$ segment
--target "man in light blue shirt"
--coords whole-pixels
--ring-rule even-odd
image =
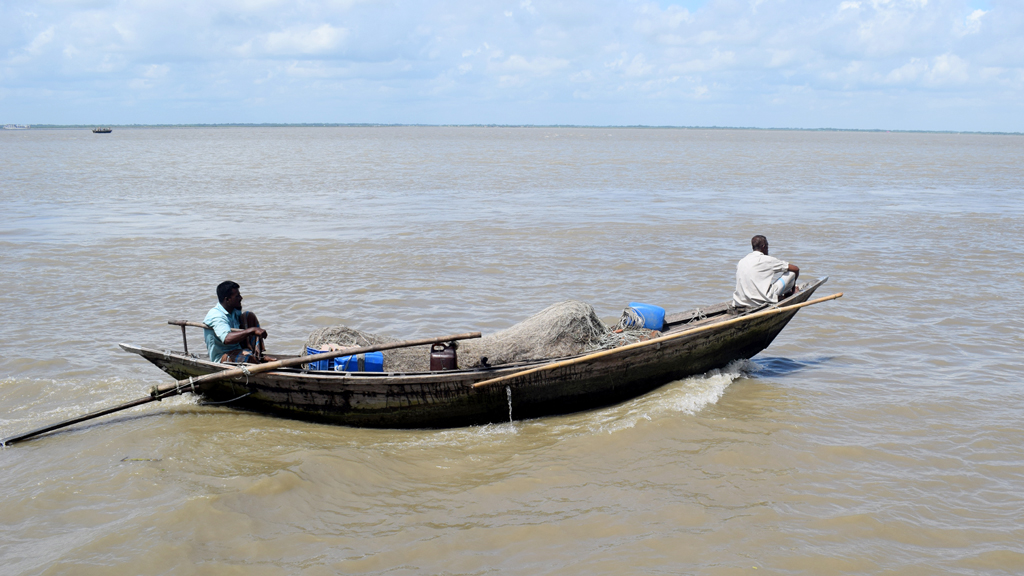
[[[268,337],[267,331],[260,328],[255,313],[242,311],[242,299],[237,282],[226,281],[217,286],[218,305],[211,309],[204,319],[204,323],[211,328],[204,330],[204,336],[211,362],[245,362],[254,363],[262,362],[264,349],[262,340]]]

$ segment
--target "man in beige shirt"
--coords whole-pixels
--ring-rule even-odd
[[[733,304],[738,307],[757,307],[764,304],[775,303],[794,292],[796,281],[799,275],[799,267],[768,255],[768,242],[764,235],[755,235],[751,241],[753,251],[738,262],[736,276],[736,287],[733,297]]]

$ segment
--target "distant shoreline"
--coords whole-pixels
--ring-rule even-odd
[[[646,129],[669,130],[739,130],[762,131],[893,133],[956,134],[999,135],[1022,136],[1023,132],[996,132],[974,131],[936,130],[813,128],[793,128],[775,127],[767,128],[728,126],[620,125],[545,125],[523,124],[396,124],[374,123],[216,123],[212,124],[133,124],[127,125],[103,124],[103,126],[117,129],[230,128],[365,128],[369,127],[386,128],[416,127],[429,128],[520,128],[595,129]],[[51,124],[32,124],[29,129],[48,129],[52,130],[71,129],[92,129],[100,124],[55,125]]]

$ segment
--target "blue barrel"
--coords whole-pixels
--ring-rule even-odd
[[[308,363],[308,370],[333,370],[335,366],[335,359],[327,359]],[[327,350],[319,350],[314,348],[306,347],[307,355],[313,355],[328,352]]]
[[[383,352],[368,352],[368,353],[356,355],[339,357],[335,359],[334,370],[342,372],[383,372]]]
[[[666,312],[664,308],[654,305],[632,302],[628,306],[631,308],[644,319],[643,328],[654,330],[662,330],[664,324],[664,320]]]

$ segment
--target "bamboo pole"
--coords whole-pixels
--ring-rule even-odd
[[[175,325],[180,326],[183,328],[187,326],[192,327],[207,329],[213,329],[204,323],[191,321],[177,320],[169,320],[166,322],[170,325]],[[236,328],[232,328],[231,331],[234,332],[243,330]]]
[[[551,363],[525,370],[516,373],[474,383],[472,387],[477,388],[489,386],[524,376],[576,364],[628,350],[673,340],[701,332],[758,318],[790,311],[811,305],[843,297],[843,292],[794,305],[765,310],[748,315],[671,334],[645,341],[639,342],[616,348],[599,351],[579,357]]]
[[[36,436],[81,422],[172,396],[187,393],[196,393],[202,386],[211,382],[239,376],[250,375],[332,358],[385,350],[477,338],[481,336],[480,331],[443,337],[404,341],[332,351],[311,355],[228,369],[198,377],[193,377],[179,380],[174,383],[151,387],[149,396],[139,398],[123,404],[106,408],[0,440],[2,446],[29,439]]]

